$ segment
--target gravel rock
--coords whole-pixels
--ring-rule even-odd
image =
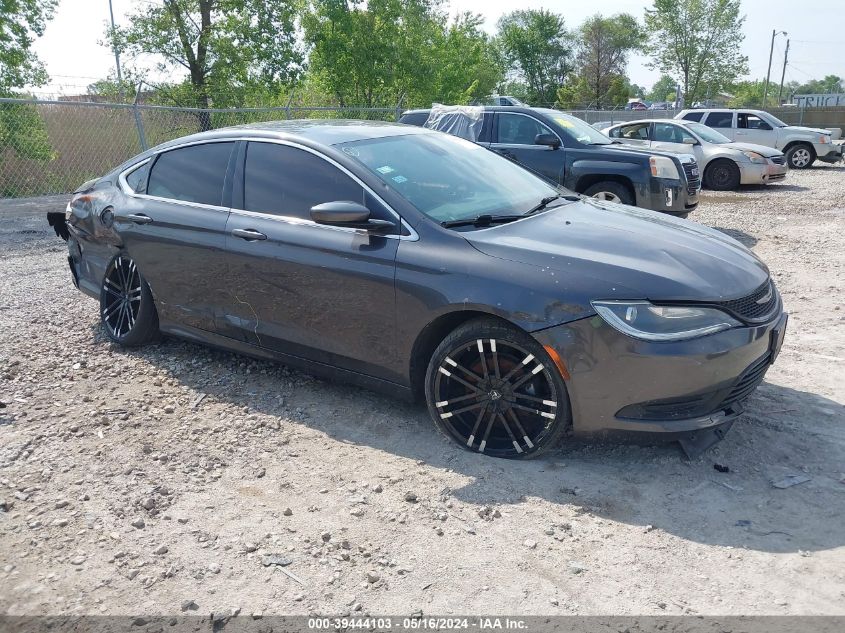
[[[156,555],[163,555],[167,553],[168,553],[169,549],[167,545],[161,544],[154,549],[152,553]]]

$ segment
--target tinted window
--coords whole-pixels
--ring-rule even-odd
[[[737,119],[737,128],[764,130],[771,130],[772,128],[768,123],[756,115],[748,113],[739,113]]]
[[[505,144],[535,145],[535,137],[539,134],[553,134],[552,130],[532,117],[514,114],[504,114],[500,113],[498,117],[498,143]]]
[[[709,127],[718,128],[731,128],[733,123],[733,112],[711,112],[707,118],[706,123]]]
[[[638,140],[648,140],[649,128],[649,123],[636,123],[638,124],[627,125],[611,130],[610,136],[616,138],[622,138]]]
[[[126,175],[125,179],[130,189],[136,193],[144,193],[147,182],[147,176],[149,169],[149,161],[143,165],[134,169],[133,171]]]
[[[247,149],[244,179],[244,208],[248,210],[311,220],[310,207],[326,202],[337,201],[352,201],[365,204],[364,189],[339,169],[327,161],[305,150],[272,143],[250,142]]]
[[[405,124],[419,126],[423,126],[429,115],[429,111],[419,112],[409,113],[403,114],[399,121],[400,123]]]
[[[665,123],[654,123],[653,140],[657,142],[682,143],[686,137],[695,141],[694,137],[681,127],[673,124]]]
[[[703,116],[704,112],[691,112],[684,115],[682,119],[693,121],[700,122]]]
[[[210,205],[221,205],[224,180],[231,151],[235,143],[231,142],[195,145],[164,152],[158,158],[152,168],[148,186],[148,194],[160,197]]]

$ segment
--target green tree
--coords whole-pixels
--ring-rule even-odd
[[[587,19],[579,29],[580,43],[576,60],[577,64],[577,73],[587,87],[586,97],[599,110],[610,101],[618,101],[622,91],[627,92],[629,85],[624,76],[626,70],[629,53],[642,45],[643,35],[640,25],[632,15],[623,13],[607,17],[597,14]],[[613,89],[613,99],[609,93]]]
[[[728,92],[734,96],[729,100],[728,105],[732,107],[753,107],[762,105],[763,99],[764,81],[749,80],[737,82],[728,87]]]
[[[560,15],[542,10],[518,10],[503,16],[498,23],[498,38],[504,57],[512,73],[528,85],[528,100],[533,103],[550,103],[555,101],[557,92],[573,69],[573,50],[571,34],[566,30],[564,20]]]
[[[741,44],[744,38],[742,27],[745,17],[740,14],[740,0],[654,0],[654,6],[645,12],[645,25],[650,39],[646,49],[654,59],[650,66],[670,75],[679,77],[684,99],[689,104],[704,97],[705,85],[717,90],[722,90],[740,76],[747,72],[747,58],[741,54]]]
[[[36,38],[42,35],[47,24],[53,13],[58,0],[0,0],[0,97],[22,96],[14,92],[28,86],[43,85],[48,79],[45,69],[31,49]],[[43,120],[33,106],[18,104],[0,104],[0,155],[8,150],[22,158],[47,161],[54,157]],[[0,185],[4,195],[15,194],[12,183]]]
[[[668,75],[664,74],[655,83],[647,94],[648,101],[675,101],[675,96],[677,82],[674,78]]]
[[[165,85],[159,86],[163,95],[170,95],[174,103],[204,108],[242,105],[251,91],[257,88],[274,89],[277,85],[294,82],[301,75],[303,56],[297,38],[295,22],[301,8],[298,0],[165,0],[161,3],[141,3],[129,18],[127,26],[108,31],[108,43],[129,54],[136,66],[136,74],[143,76],[148,58],[159,59],[158,71],[180,69],[188,72],[188,81],[176,89]],[[210,125],[210,117],[202,116],[199,123],[204,130]]]
[[[835,75],[828,75],[820,80],[811,80],[802,84],[795,82],[791,82],[786,87],[791,89],[786,92],[797,94],[828,94],[845,92],[845,80]]]

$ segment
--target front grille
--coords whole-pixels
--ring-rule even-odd
[[[772,314],[778,302],[778,293],[772,282],[769,280],[753,292],[743,298],[716,303],[714,304],[746,321],[757,322],[763,321]]]
[[[786,156],[776,156],[771,158],[771,161],[776,164],[781,165],[782,165],[786,164],[785,157]]]
[[[701,185],[699,166],[696,161],[683,163],[683,166],[687,181],[687,190],[689,195],[697,195]]]
[[[720,409],[726,409],[731,405],[744,399],[750,395],[759,385],[762,382],[770,363],[770,353],[766,355],[745,371],[736,384],[718,407]]]

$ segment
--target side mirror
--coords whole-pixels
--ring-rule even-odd
[[[684,137],[683,139],[683,143],[689,145],[695,146],[700,144],[698,141],[692,138],[688,137]]]
[[[534,144],[539,145],[543,145],[551,147],[552,149],[556,149],[560,147],[561,143],[558,137],[553,134],[537,134],[534,140]]]
[[[394,227],[395,223],[385,220],[371,219],[369,209],[361,204],[350,201],[334,201],[315,205],[310,210],[311,218],[318,224],[360,229],[376,232],[384,231]]]

